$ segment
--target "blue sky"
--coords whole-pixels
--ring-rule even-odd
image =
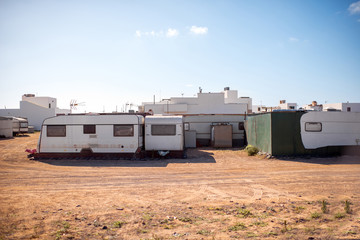
[[[281,98],[302,105],[316,100],[320,103],[329,102],[360,102],[360,1],[348,0],[328,1],[301,0],[207,1],[130,1],[49,0],[45,1],[19,0],[0,0],[0,83],[1,89],[0,108],[18,108],[21,97],[24,93],[34,93],[40,96],[56,97],[60,108],[67,108],[72,98],[87,104],[77,111],[112,111],[123,108],[125,103],[140,104],[144,101],[152,101],[155,94],[156,99],[183,96],[194,96],[200,87],[206,92],[219,92],[228,86],[239,91],[239,96],[253,97],[253,104],[276,106]]]

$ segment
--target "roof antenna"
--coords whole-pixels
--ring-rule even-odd
[[[202,93],[202,89],[203,88],[199,87],[199,93]]]

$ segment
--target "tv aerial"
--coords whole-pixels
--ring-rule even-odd
[[[85,104],[85,102],[82,102],[78,103],[77,100],[73,99],[70,101],[70,113],[72,113],[72,110],[77,110],[77,107],[80,106],[84,106]]]

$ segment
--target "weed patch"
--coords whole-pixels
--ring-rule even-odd
[[[341,212],[337,213],[336,213],[334,217],[336,218],[334,219],[342,219],[346,217],[345,213],[339,213]]]
[[[211,233],[211,231],[203,229],[201,230],[200,230],[196,233],[200,235],[209,236]]]
[[[243,223],[236,223],[236,224],[228,228],[229,231],[236,231],[243,230],[247,228],[245,224]]]
[[[124,221],[117,221],[113,223],[113,227],[116,228],[120,228],[125,224],[127,223]]]
[[[315,212],[311,214],[311,218],[314,219],[319,219],[321,216],[321,214],[317,212]]]
[[[244,218],[245,218],[249,217],[253,215],[250,211],[250,210],[239,208],[238,211],[238,216]]]

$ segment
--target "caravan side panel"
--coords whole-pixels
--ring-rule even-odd
[[[184,148],[184,141],[183,122],[182,117],[178,116],[149,116],[145,118],[145,150],[148,151],[158,150],[169,151],[182,151]]]
[[[360,145],[360,113],[350,112],[311,112],[304,114],[301,118],[301,136],[303,144],[306,149],[314,149],[322,147],[333,146],[355,146]]]
[[[79,153],[82,151],[90,151],[94,153],[134,153],[143,146],[142,142],[143,137],[140,134],[144,120],[142,116],[132,115],[66,115],[50,118],[44,121],[38,147],[38,152],[43,153]]]

